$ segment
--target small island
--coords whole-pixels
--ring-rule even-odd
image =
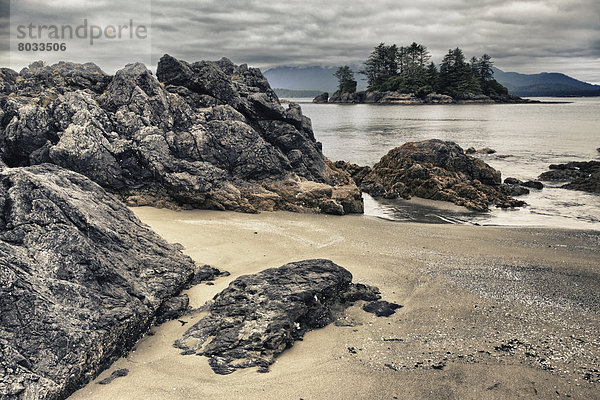
[[[438,69],[435,63],[430,61],[431,56],[426,46],[414,42],[408,46],[386,45],[382,43],[375,47],[366,61],[364,69],[358,72],[366,76],[368,87],[366,91],[356,91],[357,82],[354,78],[354,73],[348,65],[340,66],[334,75],[338,80],[338,90],[331,95],[326,92],[315,97],[312,103],[360,103],[405,104],[500,103],[539,103],[539,101],[525,99],[509,93],[508,89],[493,78],[493,62],[488,54],[471,58],[468,62],[461,48],[450,49],[443,59]]]

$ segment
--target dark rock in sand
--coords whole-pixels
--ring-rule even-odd
[[[379,161],[359,182],[362,190],[376,197],[393,198],[409,198],[413,196],[435,200],[449,201],[476,211],[486,211],[491,203],[499,207],[518,207],[524,205],[524,202],[510,197],[510,189],[501,183],[501,173],[480,160],[465,154],[462,148],[455,143],[435,139],[418,142],[410,142],[392,150]],[[344,168],[344,164],[338,163],[338,168]],[[359,171],[355,166],[350,170]]]
[[[127,368],[122,368],[124,369],[119,369],[113,372],[112,372],[110,376],[98,382],[98,384],[103,385],[109,384],[114,380],[120,377],[123,377],[128,375],[129,371]]]
[[[207,356],[211,367],[217,374],[228,374],[239,368],[259,367],[259,372],[267,372],[275,357],[302,337],[306,331],[325,326],[332,322],[336,311],[341,312],[353,300],[379,298],[377,288],[351,284],[352,276],[350,272],[328,260],[307,260],[287,264],[281,267],[268,269],[257,274],[242,276],[233,281],[228,288],[216,295],[209,307],[209,314],[189,329],[182,338],[176,341],[175,346],[183,350],[182,354],[195,354]]]
[[[375,301],[368,303],[363,306],[363,310],[374,314],[378,317],[387,317],[395,313],[395,310],[403,307],[404,306],[384,301]]]
[[[329,93],[327,92],[325,92],[321,94],[316,96],[312,101],[314,103],[327,103],[329,98]]]
[[[196,267],[193,261],[147,228],[120,202],[86,177],[50,164],[18,168],[1,168],[0,173],[0,356],[0,399],[63,399],[94,377],[131,348],[157,318],[162,318],[159,313],[194,275]]]
[[[347,174],[337,169],[323,156],[320,143],[315,140],[309,119],[303,115],[300,106],[294,103],[284,108],[259,70],[242,65],[237,66],[225,58],[220,61],[187,63],[166,55],[159,60],[156,78],[142,63],[130,64],[112,76],[105,75],[95,64],[60,63],[49,67],[37,62],[15,76],[14,71],[2,70],[0,74],[0,155],[7,165],[14,167],[50,162],[85,175],[122,199],[129,205],[179,206],[251,212],[263,210],[316,211],[331,212],[336,214],[362,212],[362,200],[358,189]]]
[[[587,162],[571,162],[563,164],[553,164],[549,166],[550,170],[541,174],[539,177],[540,180],[553,181],[571,181],[560,187],[567,189],[584,191],[594,193],[600,193],[600,161],[589,161]]]

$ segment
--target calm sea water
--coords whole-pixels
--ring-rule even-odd
[[[510,176],[525,180],[534,179],[552,163],[600,159],[600,154],[596,149],[600,147],[600,98],[580,98],[558,99],[544,98],[543,101],[570,101],[570,104],[466,105],[395,106],[361,104],[357,105],[311,104],[311,99],[289,99],[301,103],[305,115],[311,117],[316,138],[323,143],[323,152],[332,160],[344,160],[362,165],[372,165],[391,149],[409,141],[416,141],[434,138],[456,142],[465,149],[471,146],[477,148],[490,147],[496,150],[497,154],[481,156],[484,161],[502,172],[503,179]],[[570,228],[600,229],[600,196],[583,192],[561,189],[554,185],[548,185],[543,189],[521,197],[529,206],[516,210],[495,209],[488,213],[474,213],[399,200],[381,201],[365,196],[366,214],[376,215],[396,220],[413,220],[433,222],[474,223],[488,225],[552,226]],[[498,155],[509,155],[505,159]]]

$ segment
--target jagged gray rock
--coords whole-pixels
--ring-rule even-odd
[[[15,167],[50,162],[83,174],[118,196],[130,205],[180,206],[252,212],[264,210],[319,211],[339,214],[363,212],[361,193],[348,175],[334,167],[322,154],[320,143],[315,140],[309,119],[303,115],[300,106],[292,103],[285,109],[258,69],[235,65],[226,59],[214,62],[203,61],[190,64],[166,55],[159,61],[156,78],[143,64],[129,64],[111,77],[92,64],[61,63],[51,66],[35,63],[17,74],[9,70],[0,72],[0,154],[8,166]]]
[[[144,225],[122,203],[86,177],[51,164],[1,169],[0,175],[0,399],[62,399],[83,385],[127,351],[144,333],[155,319],[162,318],[159,310],[172,311],[174,307],[171,300],[194,276],[198,267],[174,245],[168,244]]]
[[[333,321],[335,311],[340,312],[354,301],[361,300],[371,301],[379,299],[378,288],[352,283],[352,276],[350,272],[328,260],[317,259],[290,263],[278,268],[267,269],[257,274],[242,276],[234,280],[227,289],[216,295],[209,307],[209,314],[194,325],[174,344],[186,355],[196,354],[208,357],[210,366],[217,374],[229,374],[239,368],[259,367],[259,372],[267,372],[275,357],[302,337],[306,331],[326,326]]]

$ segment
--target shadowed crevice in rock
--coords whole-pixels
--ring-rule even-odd
[[[200,61],[190,64],[166,55],[159,60],[156,77],[142,63],[129,64],[112,76],[106,75],[94,64],[59,63],[51,66],[35,63],[19,73],[6,69],[0,70],[0,156],[10,167],[18,167],[50,162],[83,174],[132,205],[152,205],[162,207],[186,207],[253,212],[265,210],[314,211],[336,214],[359,213],[364,209],[360,192],[346,173],[339,170],[323,156],[320,143],[315,140],[310,119],[303,115],[299,105],[291,104],[285,109],[259,70],[242,65],[237,66],[225,58],[215,62]]]
[[[272,268],[253,275],[245,275],[234,280],[227,289],[216,295],[209,307],[209,314],[190,328],[175,344],[186,355],[194,354],[207,356],[211,367],[217,374],[229,374],[239,368],[259,367],[259,372],[268,372],[269,367],[275,360],[276,356],[302,338],[307,331],[325,326],[334,321],[334,313],[341,312],[356,300],[375,300],[380,298],[378,288],[352,283],[352,276],[350,272],[328,260],[316,259],[290,263],[278,268]]]
[[[391,150],[373,167],[363,167],[338,160],[334,165],[349,172],[359,187],[365,192],[375,197],[383,197],[388,199],[417,197],[434,200],[448,201],[475,211],[487,211],[490,204],[505,208],[524,206],[525,202],[510,197],[516,191],[508,185],[502,184],[500,172],[491,167],[481,160],[465,154],[464,150],[454,142],[433,139],[419,142],[409,142]]]
[[[156,319],[164,319],[163,311],[177,309],[172,300],[194,276],[199,268],[174,245],[168,244],[137,219],[129,209],[98,185],[82,175],[51,164],[17,168],[0,167],[0,399],[63,399],[89,381],[130,349]],[[185,305],[187,299],[175,297]]]

